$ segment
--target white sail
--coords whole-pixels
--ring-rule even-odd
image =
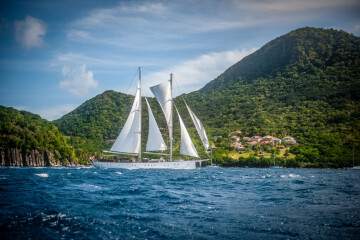
[[[169,130],[169,136],[171,140],[172,138],[173,124],[172,117],[173,119],[172,108],[172,86],[171,81],[167,81],[167,82],[151,87],[150,88],[152,92],[158,101],[164,113],[167,123]]]
[[[124,126],[112,147],[110,151],[114,152],[135,153],[140,153],[141,145],[141,86],[139,81],[134,101],[129,115]]]
[[[186,103],[185,103],[189,113],[193,121],[199,135],[202,142],[206,151],[207,150],[209,149],[209,142],[206,133],[205,128],[204,128],[202,123],[201,122],[197,117],[192,111]]]
[[[149,123],[149,127],[148,138],[146,147],[146,151],[154,151],[167,150],[167,147],[164,141],[151,109],[151,108],[148,102],[147,98],[145,98],[148,107]]]
[[[185,126],[183,122],[177,109],[176,110],[178,114],[180,124],[181,134],[180,150],[180,154],[196,157],[200,158],[193,143]]]

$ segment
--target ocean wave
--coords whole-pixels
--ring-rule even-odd
[[[69,167],[63,170],[28,168],[19,169],[0,168],[0,177],[9,179],[0,181],[0,194],[5,200],[1,203],[0,226],[2,239],[132,239],[243,239],[316,238],[320,232],[323,238],[355,239],[360,233],[358,226],[358,208],[355,204],[360,193],[360,175],[354,172],[334,170],[285,169],[275,172],[262,169],[222,169],[222,174],[204,169],[200,172],[182,171],[142,170],[113,170],[91,169],[77,170]],[[298,232],[302,235],[291,235]],[[38,179],[47,176],[51,178]]]
[[[38,174],[34,174],[40,177],[48,177],[48,174],[46,173],[42,173]]]
[[[263,179],[272,177],[271,176],[271,174],[267,174],[260,177]]]
[[[299,178],[300,176],[301,175],[293,174],[290,174],[286,175],[282,175],[279,177],[284,178]]]
[[[96,189],[102,189],[102,187],[100,186],[95,185],[91,184],[82,184],[83,186]]]

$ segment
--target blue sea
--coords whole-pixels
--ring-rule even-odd
[[[36,167],[12,168],[0,168],[0,239],[7,239],[233,239],[360,239],[360,170],[277,169],[205,168],[192,170],[103,170],[94,168]]]

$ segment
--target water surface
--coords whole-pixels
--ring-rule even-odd
[[[191,170],[104,170],[92,168],[0,168],[0,230],[2,239],[19,238],[66,239],[72,238],[81,239],[262,239],[360,239],[360,171],[352,170],[265,169],[236,169],[210,168]]]

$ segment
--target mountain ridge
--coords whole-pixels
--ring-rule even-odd
[[[231,75],[244,76],[248,81],[257,77],[264,76],[263,72],[265,68],[265,76],[270,75],[267,73],[271,72],[274,78],[274,73],[284,70],[285,66],[297,62],[304,54],[305,47],[310,51],[312,50],[306,45],[310,45],[311,41],[300,41],[310,37],[315,38],[315,41],[322,44],[328,44],[321,50],[326,51],[333,45],[340,45],[339,43],[345,35],[354,45],[359,44],[359,37],[347,33],[341,30],[310,28],[312,27],[305,27],[294,30],[271,41],[253,53],[243,58],[243,59],[231,66],[223,73],[203,87],[200,91],[206,91],[222,84],[225,79],[231,78]],[[334,59],[334,54],[330,54],[326,59],[327,63],[333,63],[340,60]],[[346,55],[346,59],[351,58],[350,60],[359,59],[359,55],[357,50],[356,55],[351,54]],[[316,59],[312,58],[302,59],[302,61],[307,60],[312,64],[316,64]],[[280,56],[275,60],[270,56]],[[314,69],[301,69],[311,71]],[[305,43],[305,45],[299,45],[299,43]]]

